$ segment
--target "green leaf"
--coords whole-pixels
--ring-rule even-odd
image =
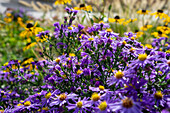
[[[84,15],[82,19],[81,23],[83,23],[86,17],[86,15]]]
[[[108,10],[110,11],[112,7],[112,5],[110,3]]]

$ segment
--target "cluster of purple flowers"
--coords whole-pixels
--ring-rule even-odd
[[[33,61],[29,59],[25,59],[24,61],[11,61],[0,69],[0,100],[0,109],[4,110],[5,113],[13,113],[34,112],[51,113],[72,112],[77,113],[81,112],[110,113],[114,112],[117,113],[140,113],[142,112],[147,113],[168,112],[170,105],[169,77],[170,73],[170,53],[164,51],[170,50],[170,46],[164,47],[159,40],[169,42],[168,38],[155,39],[152,44],[153,48],[149,48],[145,47],[135,39],[135,33],[125,33],[125,37],[119,37],[119,34],[114,32],[110,29],[108,24],[104,23],[95,24],[86,31],[83,31],[84,26],[80,25],[72,25],[72,19],[78,13],[72,9],[66,8],[66,10],[70,15],[70,19],[68,23],[66,17],[64,24],[60,25],[58,22],[54,24],[55,29],[53,36],[48,41],[50,44],[50,48],[58,50],[58,46],[65,45],[64,50],[59,50],[63,53],[56,58],[48,55],[50,58],[46,60],[38,61]],[[42,36],[45,31],[36,36]],[[158,50],[163,47],[162,51]],[[45,51],[41,56],[45,55]],[[94,35],[88,35],[92,33]]]

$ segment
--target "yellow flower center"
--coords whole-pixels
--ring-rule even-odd
[[[128,42],[124,41],[122,43],[123,45],[127,45],[125,44]]]
[[[112,29],[108,28],[107,30],[106,28],[106,32],[112,32]]]
[[[47,99],[49,99],[51,96],[51,92],[50,92],[46,94],[45,97]]]
[[[91,97],[91,100],[96,101],[97,101],[101,98],[100,97],[97,93],[93,93]]]
[[[131,40],[135,40],[135,38],[133,37],[131,37]]]
[[[163,93],[162,95],[161,91],[157,91],[154,95],[155,98],[158,99],[162,99],[163,97]]]
[[[99,89],[102,90],[104,90],[104,86],[100,85],[99,84]]]
[[[60,59],[58,58],[57,57],[55,61],[58,63],[60,62]]]
[[[101,111],[103,111],[107,108],[107,104],[105,100],[103,103],[102,101],[98,107]]]
[[[43,107],[42,110],[48,111],[49,110],[48,107]]]
[[[71,57],[74,57],[76,55],[73,53],[69,53],[70,58]]]
[[[84,71],[79,70],[77,71],[77,75],[79,75]]]
[[[147,56],[147,54],[139,54],[138,58],[141,62],[142,61],[146,60]]]
[[[129,51],[132,53],[133,53],[135,49],[133,48],[132,47]]]
[[[169,46],[167,45],[169,44],[165,44],[165,47]]]
[[[88,38],[89,41],[93,41],[95,39],[93,38]]]
[[[23,104],[20,103],[18,104],[17,105],[17,106],[21,106]]]
[[[66,99],[67,97],[64,92],[62,95],[61,93],[59,99],[62,101]]]
[[[158,71],[159,74],[162,74],[162,71]]]
[[[26,101],[24,104],[24,106],[30,106],[31,104],[31,102],[30,101]]]
[[[72,27],[68,27],[69,31],[70,30],[74,29]]]
[[[63,78],[61,79],[66,79],[67,77],[65,74],[61,76]]]
[[[83,104],[80,100],[78,103],[77,101],[77,107],[80,108],[84,105]]]
[[[148,44],[144,45],[149,49],[152,49],[153,48],[152,45]]]
[[[8,96],[4,95],[3,94],[2,98],[6,98]]]
[[[120,71],[118,71],[115,75],[116,78],[119,79],[123,77],[124,75],[124,73]]]
[[[133,102],[132,99],[131,99],[127,97],[128,98],[123,99],[122,102],[123,107],[127,108],[131,108],[133,106]]]

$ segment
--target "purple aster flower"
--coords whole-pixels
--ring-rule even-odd
[[[122,100],[121,100],[118,102],[117,102],[110,104],[110,109],[114,112],[120,111],[120,113],[142,113],[140,109],[140,103],[139,102],[135,102],[132,98],[126,97],[123,98],[122,96]]]
[[[94,92],[98,92],[103,93],[109,91],[109,89],[105,89],[104,86],[100,85],[98,86],[100,87],[93,87],[89,86],[89,90],[93,91]]]
[[[156,68],[160,68],[158,69],[163,70],[164,74],[165,74],[169,73],[170,69],[170,60],[164,59],[159,60],[163,62],[162,63],[158,63],[156,67]]]
[[[94,108],[96,113],[107,113],[111,112],[111,107],[109,106],[113,104],[113,100],[112,100],[108,98],[108,99],[100,102],[97,107]]]
[[[55,100],[53,101],[48,105],[53,106],[57,105],[61,106],[66,103],[67,103],[69,99],[75,100],[77,97],[77,95],[73,93],[69,94],[65,93],[63,93],[59,95],[55,95],[55,97],[51,99]]]
[[[152,93],[151,98],[154,100],[152,101],[156,101],[156,105],[159,106],[160,105],[164,107],[170,107],[169,102],[170,104],[170,95],[168,95],[170,91],[169,90],[159,91],[154,90],[153,95]]]
[[[90,105],[87,98],[85,96],[82,101],[81,98],[82,97],[79,97],[77,102],[74,104],[68,103],[68,106],[65,107],[67,107],[69,111],[73,109],[74,109],[74,113],[80,113],[78,112],[82,113],[82,112],[86,113],[86,110],[88,110],[88,107],[92,106]]]
[[[149,64],[154,67],[153,62],[151,62],[155,59],[154,56],[150,56],[149,54],[149,57],[146,53],[144,54],[140,54],[138,55],[138,59],[137,60],[133,60],[129,65],[129,67],[138,67],[136,68],[142,67],[144,70],[144,67],[148,64]]]
[[[124,86],[122,85],[126,83],[126,78],[124,77],[127,77],[126,72],[126,71],[121,72],[123,71],[117,71],[113,73],[115,73],[115,74],[108,78],[107,79],[107,84],[110,86],[116,83],[116,87],[118,87],[119,83],[121,86]]]

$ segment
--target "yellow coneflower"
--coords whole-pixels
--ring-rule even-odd
[[[23,60],[21,64],[22,66],[26,64],[31,64],[29,63],[34,62],[34,59],[32,58],[27,58],[23,59]]]
[[[168,36],[160,31],[156,32],[154,32],[150,34],[153,35],[157,38],[162,37],[168,37]]]
[[[84,4],[80,4],[80,6],[78,7],[74,7],[75,10],[79,10],[92,11],[92,6],[91,5],[87,5],[87,6]]]
[[[166,24],[170,23],[170,17],[168,15],[165,20],[162,22],[166,22]]]
[[[167,14],[163,13],[163,10],[157,10],[157,12],[153,13],[151,13],[152,17],[154,14],[156,19],[158,16],[160,19],[165,18],[168,16]]]
[[[169,29],[168,25],[163,25],[165,26],[159,26],[158,25],[157,30],[160,31],[165,34],[169,34],[170,32],[170,27]]]
[[[8,17],[5,17],[4,20],[7,24],[8,23],[12,22],[12,18],[10,17],[6,18]]]
[[[122,24],[125,19],[123,18],[121,19],[118,15],[113,18],[109,18],[108,21],[111,23],[115,22],[121,24]]]
[[[152,25],[145,25],[140,28],[142,31],[146,31],[148,29],[152,27]]]
[[[56,5],[61,4],[71,3],[72,0],[56,0],[54,4]]]
[[[28,23],[26,26],[24,25],[25,30],[20,33],[20,36],[23,37],[27,37],[27,38],[37,35],[35,34],[39,34],[37,33],[43,30],[41,27],[36,27],[37,25],[37,21],[34,26],[32,23]]]
[[[10,13],[6,13],[7,18],[8,17],[11,17],[13,15]]]
[[[24,51],[29,49],[29,48],[33,47],[38,43],[34,42],[32,43],[27,43],[26,47],[23,48]]]
[[[150,11],[148,10],[140,10],[136,12],[139,14],[143,14],[144,15],[149,14]]]
[[[141,37],[144,33],[138,30],[135,30],[136,36],[135,38],[137,39],[137,38]]]
[[[130,19],[124,22],[123,23],[124,26],[128,24],[129,23],[133,23],[131,22],[137,21],[137,18],[133,19]]]

